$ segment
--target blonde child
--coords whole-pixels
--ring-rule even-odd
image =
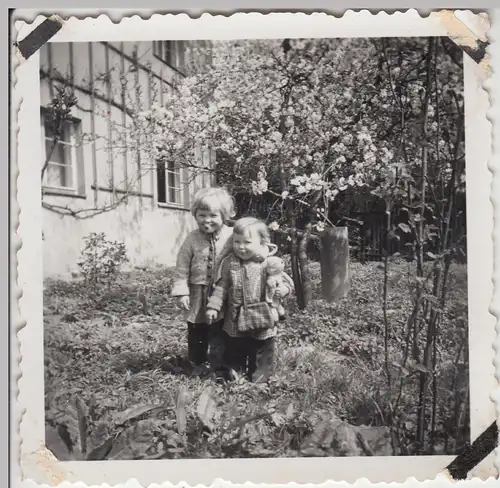
[[[270,239],[267,226],[260,220],[250,217],[238,219],[233,228],[232,244],[234,249],[224,260],[221,266],[220,277],[217,281],[213,293],[208,302],[206,315],[208,323],[216,321],[224,304],[226,305],[223,325],[224,345],[224,366],[246,376],[252,381],[265,381],[274,373],[276,324],[273,314],[265,299],[266,275],[266,259],[261,258],[263,251],[268,248]],[[282,298],[293,291],[291,278],[286,285],[285,282],[275,290],[275,297]]]
[[[195,194],[191,210],[192,214],[196,220],[198,227],[189,234],[182,244],[178,254],[175,275],[171,295],[179,298],[180,306],[187,311],[186,319],[188,326],[188,358],[194,365],[200,367],[209,360],[211,368],[216,370],[221,367],[223,344],[221,333],[223,311],[221,307],[209,326],[206,319],[206,305],[214,280],[214,268],[218,257],[232,233],[232,229],[225,223],[235,215],[233,197],[223,188],[205,188],[200,190]]]

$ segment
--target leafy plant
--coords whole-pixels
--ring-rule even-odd
[[[109,286],[119,272],[122,265],[128,262],[125,244],[120,242],[107,240],[104,233],[91,233],[83,239],[85,244],[81,252],[80,258],[77,264],[87,283],[92,285],[96,285],[104,283]]]
[[[97,412],[95,402],[85,403],[79,396],[75,396],[71,402],[63,408],[59,409],[47,426],[47,430],[53,445],[58,439],[60,448],[64,446],[67,458],[79,460],[130,459],[147,459],[152,445],[151,439],[154,433],[160,430],[162,422],[155,417],[164,410],[153,405],[138,405],[117,413],[107,409],[100,416]]]

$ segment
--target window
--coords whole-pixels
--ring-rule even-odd
[[[168,65],[183,73],[185,69],[185,41],[153,41],[153,54],[158,58]]]
[[[171,161],[165,162],[161,161],[157,163],[157,195],[159,203],[168,204],[185,208],[189,207],[189,183],[186,176],[187,169],[183,168]]]
[[[73,118],[69,119],[63,121],[58,134],[56,132],[50,111],[42,109],[41,116],[42,145],[43,149],[42,164],[42,168],[46,163],[43,179],[43,185],[48,188],[65,192],[71,192],[78,193],[83,187],[83,174],[80,173],[83,170],[81,148],[77,141],[81,138],[80,132],[81,121]]]

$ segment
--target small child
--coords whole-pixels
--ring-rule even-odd
[[[220,279],[221,275],[222,268],[222,264],[226,257],[227,257],[233,253],[233,248],[234,244],[233,239],[233,235],[231,235],[226,242],[223,248],[219,254],[214,267],[214,284]],[[278,249],[278,247],[270,242],[265,242],[260,248],[256,250],[255,255],[253,259],[258,262],[263,262],[267,257],[274,256]]]
[[[283,281],[293,287],[293,281],[284,271],[285,265],[283,259],[276,256],[268,256],[266,269],[267,273],[266,290],[266,302],[270,305],[275,321],[276,322],[285,320],[285,310],[280,299],[275,297],[275,290],[281,285]]]
[[[198,227],[187,236],[180,248],[177,259],[175,275],[171,295],[179,298],[181,307],[187,311],[188,335],[188,359],[196,366],[201,368],[208,360],[212,369],[217,370],[221,367],[223,346],[222,331],[222,309],[215,315],[212,325],[207,324],[206,315],[206,306],[208,297],[213,287],[214,278],[213,273],[216,260],[232,233],[232,229],[224,223],[235,215],[233,199],[225,189],[219,188],[203,188],[196,193],[193,201],[191,211],[196,220]]]
[[[222,306],[226,304],[223,327],[225,344],[224,351],[224,366],[246,376],[251,381],[267,381],[274,372],[276,324],[271,309],[265,299],[266,283],[266,259],[261,259],[262,251],[268,248],[270,239],[268,229],[264,222],[251,217],[238,219],[233,228],[233,252],[223,260],[220,277],[208,302],[206,315],[208,323],[217,320]],[[284,280],[275,292],[275,297],[283,297],[294,291],[291,280]]]

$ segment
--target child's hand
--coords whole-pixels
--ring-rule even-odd
[[[182,296],[179,298],[179,302],[180,306],[186,310],[189,310],[190,308],[190,299],[189,295],[185,295],[187,296]]]
[[[274,298],[283,298],[287,296],[289,293],[290,291],[287,286],[281,285],[277,287],[274,294]]]
[[[217,311],[212,309],[208,309],[206,312],[206,315],[207,323],[210,324],[217,318],[218,313]]]

